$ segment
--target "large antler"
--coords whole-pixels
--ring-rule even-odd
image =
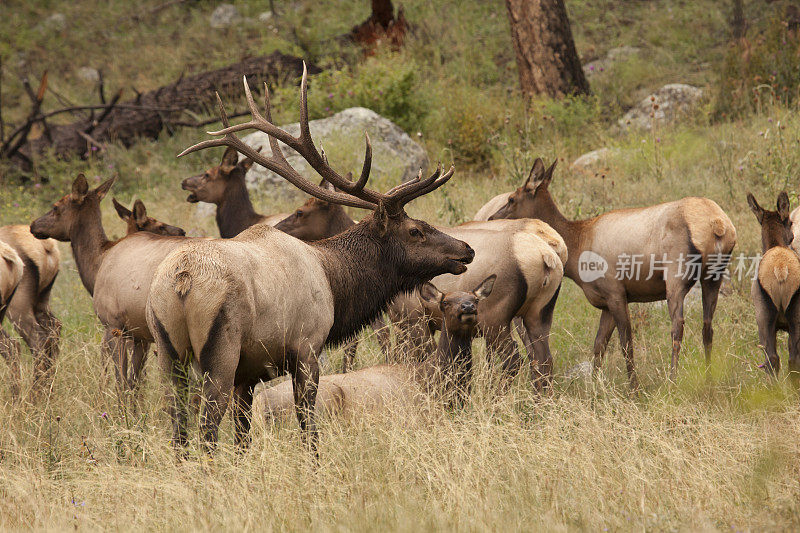
[[[361,208],[374,209],[381,203],[393,211],[398,211],[408,202],[439,187],[452,177],[455,168],[442,175],[440,166],[432,176],[423,180],[420,176],[383,194],[365,187],[371,170],[372,150],[369,136],[365,133],[365,156],[360,177],[355,183],[350,172],[344,177],[331,168],[324,154],[316,149],[309,130],[307,96],[307,70],[304,64],[301,86],[300,111],[300,134],[297,138],[272,123],[269,94],[266,82],[264,88],[266,117],[258,110],[245,76],[243,80],[245,93],[252,119],[242,124],[230,125],[219,95],[217,97],[223,129],[208,133],[223,138],[204,141],[187,148],[179,156],[210,147],[229,146],[282,177],[308,194],[329,202]],[[339,191],[321,187],[301,176],[287,161],[277,141],[282,142],[300,154],[319,175]],[[270,157],[260,153],[238,138],[234,133],[249,129],[255,129],[267,133],[272,153]]]

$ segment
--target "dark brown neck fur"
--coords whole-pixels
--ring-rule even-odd
[[[251,226],[260,222],[264,217],[255,211],[250,199],[243,176],[241,180],[233,179],[225,191],[225,196],[217,206],[216,219],[221,238],[232,238]]]
[[[72,225],[70,235],[71,247],[82,283],[89,293],[93,295],[94,287],[97,273],[102,262],[105,251],[114,245],[118,241],[109,241],[104,231],[101,220],[101,213],[98,201],[87,198],[86,202],[93,202],[83,207]]]

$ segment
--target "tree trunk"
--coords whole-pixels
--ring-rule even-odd
[[[732,5],[732,17],[731,22],[733,38],[735,40],[739,40],[745,37],[747,28],[744,12],[743,0],[733,0]]]
[[[516,56],[521,88],[527,98],[542,94],[557,98],[572,94],[589,94],[589,85],[583,72],[581,63],[576,51],[565,6],[563,0],[506,0],[511,30],[511,34]]]
[[[179,124],[186,110],[199,111],[215,110],[215,92],[243,97],[242,77],[246,75],[252,89],[258,91],[263,81],[273,82],[298,77],[302,74],[302,59],[275,52],[269,55],[251,58],[224,68],[185,77],[172,84],[154,90],[139,94],[135,100],[109,105],[106,110],[93,119],[83,119],[69,124],[48,126],[47,134],[34,139],[28,139],[11,158],[25,169],[29,169],[36,157],[49,149],[60,158],[83,156],[92,149],[93,144],[116,140],[129,147],[138,138],[157,138],[163,129]],[[308,65],[309,74],[319,73],[320,69],[313,65]]]

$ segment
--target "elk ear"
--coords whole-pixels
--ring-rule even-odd
[[[420,296],[422,300],[432,305],[439,305],[443,296],[443,295],[431,282],[427,282],[420,286],[419,291]]]
[[[98,185],[96,189],[91,192],[96,196],[98,201],[106,197],[106,195],[111,188],[111,187],[118,178],[111,178]]]
[[[122,220],[127,222],[130,218],[132,213],[123,205],[118,202],[116,198],[112,198],[112,202],[115,209],[118,215]]]
[[[144,226],[147,221],[147,217],[146,208],[143,202],[139,198],[134,202],[133,211],[134,220],[138,226]]]
[[[83,173],[80,173],[73,182],[71,194],[73,200],[78,201],[82,201],[88,193],[88,183]]]
[[[544,164],[541,158],[537,158],[534,162],[528,177],[523,186],[527,191],[535,191],[544,181],[546,176],[546,172]]]
[[[252,166],[254,164],[254,160],[246,156],[240,163],[234,163],[246,173]],[[256,151],[260,153],[263,147],[259,147]],[[236,157],[238,158],[238,154]],[[226,153],[227,156],[227,150]]]
[[[755,198],[752,194],[748,192],[747,197],[748,204],[755,215],[759,223],[763,222],[764,211],[758,203]]]
[[[779,195],[777,201],[777,210],[780,217],[784,221],[789,218],[790,210],[790,206],[788,194],[783,190]]]
[[[233,167],[237,166],[239,155],[236,149],[232,147],[228,147],[224,153],[222,159],[220,167],[227,168],[229,172]]]
[[[379,235],[382,237],[386,234],[388,227],[388,213],[383,202],[379,202],[378,206],[375,210],[373,215],[379,231]]]
[[[480,301],[488,297],[491,293],[493,289],[494,284],[497,278],[497,274],[492,274],[483,281],[473,292],[479,302]]]

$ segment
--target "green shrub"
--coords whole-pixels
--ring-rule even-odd
[[[720,119],[729,116],[739,116],[747,112],[759,112],[767,105],[777,104],[790,105],[796,102],[800,85],[800,62],[798,58],[800,51],[800,31],[789,29],[783,15],[784,10],[776,9],[765,21],[762,28],[757,28],[750,32],[748,37],[730,45],[723,63],[717,85],[715,113]]]

